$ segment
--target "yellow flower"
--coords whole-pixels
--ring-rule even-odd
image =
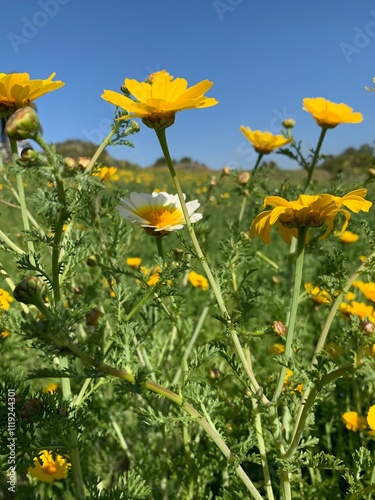
[[[240,128],[241,131],[245,136],[251,143],[257,152],[263,154],[268,154],[281,147],[291,142],[293,140],[290,138],[286,138],[281,135],[274,135],[271,133],[266,131],[264,132],[258,130],[252,131],[250,127],[246,127],[242,125]]]
[[[375,284],[374,282],[370,282],[366,283],[362,281],[358,280],[353,282],[353,286],[357,287],[365,296],[365,297],[373,302],[375,302]]]
[[[185,223],[185,219],[182,210],[182,208],[177,195],[171,195],[165,192],[153,192],[152,195],[134,192],[130,194],[130,198],[120,198],[120,204],[117,208],[120,215],[127,220],[143,227],[145,231],[152,235],[164,235],[168,234],[172,231],[182,229]],[[197,199],[186,203],[187,208],[191,223],[195,223],[203,217],[202,214],[194,213],[200,205]]]
[[[1,339],[5,339],[5,338],[9,337],[10,333],[6,330],[2,331],[1,330],[0,337]]]
[[[109,167],[105,166],[101,167],[94,172],[93,175],[98,177],[104,182],[110,179],[114,181],[119,179],[119,175],[117,173],[117,168],[112,166],[113,167]]]
[[[320,239],[326,238],[333,229],[334,219],[338,213],[342,213],[346,219],[340,231],[343,231],[346,229],[351,214],[346,210],[341,207],[345,206],[354,212],[363,211],[368,212],[372,204],[363,198],[367,193],[366,188],[348,193],[344,197],[339,197],[328,194],[314,195],[300,195],[298,199],[293,201],[288,201],[281,197],[275,196],[269,196],[265,198],[263,206],[269,205],[275,208],[262,212],[253,221],[250,232],[250,237],[259,236],[265,244],[270,243],[270,233],[274,224],[276,224],[282,237],[286,243],[291,243],[291,236],[298,237],[298,227],[319,227],[328,222],[326,230]]]
[[[134,79],[125,79],[124,84],[125,88],[134,96],[135,100],[113,91],[105,89],[101,97],[107,101],[125,110],[129,113],[119,119],[141,118],[146,125],[152,128],[165,128],[170,126],[174,123],[175,113],[186,109],[201,108],[209,107],[217,104],[217,99],[205,97],[204,94],[212,87],[213,82],[205,80],[187,89],[188,82],[182,78],[178,78],[174,79],[165,69],[149,76],[145,82],[140,82]]]
[[[208,290],[209,286],[207,279],[203,276],[193,271],[190,271],[188,275],[188,280],[194,287],[198,287],[203,288],[201,289],[205,291]]]
[[[284,379],[284,384],[283,382],[284,387],[287,386],[289,386],[291,383],[290,379],[293,377],[293,371],[287,367],[286,372]],[[293,393],[294,395],[295,391],[300,392],[302,395],[303,388],[303,384],[299,383],[293,390],[290,391],[292,395]]]
[[[372,405],[369,409],[367,416],[367,422],[369,426],[370,426],[372,430],[375,430],[375,405]]]
[[[148,278],[147,285],[149,286],[153,286],[158,282],[160,278],[160,274],[161,270],[160,266],[157,266],[152,270],[142,266],[140,269],[144,275]]]
[[[364,430],[367,426],[367,424],[366,417],[362,416],[359,416],[357,412],[355,411],[348,411],[350,412],[346,412],[342,415],[342,419],[347,429],[355,432]]]
[[[352,301],[350,304],[343,302],[341,303],[339,308],[342,313],[348,315],[356,315],[362,320],[367,317],[371,322],[375,322],[375,318],[373,315],[373,307],[363,302]]]
[[[345,231],[343,232],[338,234],[340,241],[344,243],[351,243],[355,242],[359,240],[359,235],[354,233],[350,231]]]
[[[30,77],[28,73],[12,73],[8,74],[4,73],[0,73],[0,115],[5,116],[9,116],[18,108],[29,106],[34,100],[47,93],[55,90],[65,85],[65,83],[58,81],[52,81],[52,80],[56,73],[52,73],[48,79],[44,80],[30,80]]]
[[[321,97],[316,98],[307,98],[303,99],[303,110],[304,110],[312,114],[318,125],[325,129],[333,128],[342,123],[359,123],[363,121],[363,117],[361,113],[357,112],[353,112],[353,109],[343,103],[337,104],[325,99]]]
[[[130,257],[126,259],[126,264],[131,267],[135,269],[138,269],[141,263],[141,258],[137,257]]]
[[[271,354],[277,354],[275,355],[283,354],[285,351],[285,346],[284,344],[276,343],[271,346],[270,351]]]
[[[71,464],[67,462],[67,459],[62,456],[58,454],[53,458],[52,452],[46,450],[42,450],[37,457],[34,458],[34,465],[27,470],[31,477],[36,478],[44,482],[51,483],[55,480],[67,478],[68,470]]]
[[[5,290],[0,288],[0,309],[9,310],[10,307],[10,303],[14,300],[12,296]]]
[[[317,286],[313,286],[313,284],[311,283],[306,283],[304,286],[307,293],[311,295],[312,299],[316,302],[320,304],[327,304],[331,303],[331,298],[330,294],[326,291],[321,289]]]
[[[43,390],[44,393],[48,394],[52,394],[58,390],[61,386],[60,384],[53,383],[49,383]]]

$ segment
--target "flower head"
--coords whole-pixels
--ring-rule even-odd
[[[9,310],[10,307],[10,303],[14,300],[12,296],[9,293],[9,292],[3,289],[0,289],[0,309]]]
[[[357,412],[355,411],[348,411],[350,412],[346,412],[342,415],[342,419],[347,429],[355,432],[364,430],[367,426],[366,417],[362,416],[359,416]]]
[[[34,465],[27,470],[30,476],[38,479],[44,482],[51,483],[55,480],[67,478],[68,470],[70,466],[66,458],[58,454],[54,458],[52,452],[46,450],[42,450],[34,460]]]
[[[148,194],[134,192],[130,194],[130,198],[120,198],[120,204],[117,208],[120,215],[127,220],[143,227],[150,235],[164,235],[168,234],[172,231],[182,229],[186,222],[183,213],[181,205],[177,195],[173,195],[163,192]],[[195,223],[203,217],[202,214],[194,213],[200,205],[197,199],[186,203],[187,208],[191,223]]]
[[[372,405],[369,409],[367,416],[367,422],[369,426],[370,426],[372,430],[375,430],[375,405]]]
[[[62,385],[51,382],[45,388],[44,386],[43,392],[47,394],[52,394],[56,392],[61,386]]]
[[[303,110],[304,110],[312,114],[318,125],[325,129],[333,128],[342,123],[359,123],[363,121],[363,115],[359,112],[353,112],[353,109],[343,103],[334,103],[321,97],[316,98],[307,98],[303,99]]]
[[[270,242],[270,234],[272,227],[276,224],[284,241],[290,244],[292,236],[298,237],[298,228],[303,227],[321,227],[327,221],[327,229],[320,238],[325,239],[333,229],[334,219],[338,213],[344,214],[345,220],[341,230],[345,230],[351,215],[348,210],[341,208],[344,206],[355,212],[363,211],[368,212],[373,203],[363,199],[368,191],[364,189],[351,192],[342,197],[339,197],[328,194],[316,195],[300,195],[298,199],[293,201],[288,201],[281,197],[275,196],[269,196],[265,198],[263,206],[269,205],[275,208],[260,213],[253,221],[250,232],[250,237],[259,236],[266,244]]]
[[[261,154],[268,154],[281,147],[291,142],[293,140],[290,138],[286,138],[282,135],[274,135],[271,133],[266,131],[264,132],[257,130],[253,131],[250,127],[246,127],[242,125],[240,128],[241,131],[245,136],[251,143],[256,151]]]
[[[124,86],[130,94],[134,95],[135,100],[117,92],[109,90],[104,90],[102,98],[111,103],[127,111],[129,114],[122,117],[119,119],[141,118],[146,125],[152,128],[165,128],[170,126],[174,123],[175,113],[187,109],[210,107],[217,104],[217,99],[206,97],[203,95],[212,87],[213,82],[205,80],[189,88],[187,87],[188,83],[185,79],[181,78],[174,79],[165,69],[150,75],[145,82],[140,82],[134,79],[125,79]]]
[[[6,117],[12,114],[16,109],[30,105],[34,101],[41,96],[47,93],[55,90],[65,85],[65,83],[61,81],[52,81],[56,73],[52,73],[48,79],[44,80],[31,80],[28,73],[12,73],[8,74],[4,73],[0,73],[0,115]]]
[[[119,179],[119,175],[117,173],[117,168],[113,166],[109,167],[105,166],[101,167],[100,167],[92,174],[95,176],[100,178],[102,182],[105,182],[110,179],[113,181],[115,181]]]
[[[327,304],[331,303],[332,299],[329,293],[326,291],[317,286],[315,286],[311,283],[306,283],[304,286],[306,291],[310,296],[311,294],[312,299],[319,304]]]
[[[369,282],[365,283],[365,282],[359,280],[355,280],[357,281],[354,281],[353,286],[357,287],[365,296],[365,297],[373,302],[375,302],[375,283],[373,282]]]
[[[193,286],[197,288],[201,287],[204,291],[208,290],[209,286],[207,279],[202,275],[199,274],[194,271],[190,271],[188,275],[188,280],[191,284]]]
[[[134,269],[138,269],[142,261],[142,259],[138,257],[130,257],[126,259],[126,264]]]

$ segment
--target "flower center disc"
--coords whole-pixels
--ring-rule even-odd
[[[165,227],[183,220],[183,212],[179,209],[169,209],[165,207],[148,207],[143,210],[138,210],[141,217],[148,221],[150,225],[160,228]]]

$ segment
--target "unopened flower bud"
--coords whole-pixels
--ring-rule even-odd
[[[225,166],[222,171],[222,175],[227,176],[229,176],[231,171],[230,168],[231,167]]]
[[[14,298],[18,301],[25,304],[32,304],[36,305],[41,302],[43,302],[43,292],[45,288],[45,285],[41,278],[34,276],[29,276],[24,278],[21,282],[17,284],[13,292]]]
[[[286,334],[287,328],[285,324],[283,322],[279,321],[274,321],[272,327],[273,333],[276,335],[281,336]]]
[[[220,369],[215,367],[210,370],[210,378],[213,379],[217,380],[218,379],[221,377],[221,371],[219,370]]]
[[[285,128],[290,129],[294,127],[296,123],[294,119],[288,118],[283,120],[282,124]]]
[[[371,177],[375,177],[375,168],[370,168],[368,169],[368,173],[369,173]]]
[[[74,294],[79,295],[83,294],[84,292],[84,288],[82,286],[78,285],[76,285],[73,290]]]
[[[131,129],[133,132],[137,132],[140,131],[140,126],[138,122],[134,121],[132,121],[131,124]]]
[[[172,251],[175,261],[181,261],[183,257],[184,253],[184,250],[180,248],[173,248]]]
[[[22,108],[17,109],[10,117],[7,121],[5,131],[9,138],[19,141],[35,137],[40,130],[40,124],[38,116],[34,108],[30,106],[27,106]]]
[[[36,398],[32,398],[25,401],[25,402],[21,409],[20,413],[21,419],[27,423],[32,424],[30,423],[35,423],[42,419],[44,412],[44,404],[40,399]]]
[[[375,333],[375,324],[369,321],[363,321],[361,324],[362,331],[366,334],[369,335],[371,335]]]
[[[86,262],[89,267],[93,267],[97,266],[99,259],[97,254],[92,254],[94,255],[89,256]]]
[[[99,320],[104,314],[100,309],[96,308],[94,308],[87,314],[86,319],[86,325],[89,326],[97,326]]]
[[[237,177],[237,183],[241,185],[246,185],[250,179],[250,173],[245,171],[240,173],[239,173]]]

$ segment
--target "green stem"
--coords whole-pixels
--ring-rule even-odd
[[[316,363],[317,356],[324,346],[333,320],[342,301],[344,296],[346,295],[353,283],[353,282],[357,280],[359,275],[363,272],[375,256],[375,250],[357,269],[350,277],[346,283],[342,291],[336,298],[329,312],[328,316],[321,333],[317,343],[312,361],[312,365]]]
[[[292,298],[290,310],[289,319],[287,326],[287,332],[284,356],[287,361],[290,358],[292,353],[292,347],[294,336],[297,314],[302,279],[304,258],[305,241],[306,239],[307,227],[298,227],[298,238],[296,254],[296,259],[294,275],[294,280]],[[276,402],[282,391],[285,376],[287,368],[283,366],[280,373],[278,383],[272,400]]]
[[[75,487],[75,498],[80,500],[85,498],[85,494],[82,470],[78,445],[78,439],[77,432],[72,426],[67,429],[67,438],[70,450],[69,449],[69,454]],[[67,377],[62,377],[61,384],[62,382],[62,391],[64,399],[71,400],[72,395],[71,390],[70,379]],[[61,368],[68,369],[68,361],[65,357],[60,359],[60,364]]]
[[[164,237],[161,235],[156,235],[155,237],[157,246],[158,254],[163,261],[165,260],[164,256],[163,243],[162,238]]]
[[[173,183],[177,192],[185,220],[186,226],[197,256],[205,272],[213,291],[218,305],[224,319],[228,326],[230,326],[231,322],[230,316],[225,305],[223,296],[204,254],[197,239],[186,205],[183,193],[170,155],[166,137],[165,129],[155,129],[156,133],[167,164],[172,178]],[[247,364],[245,356],[237,334],[234,328],[231,328],[230,331],[235,347],[239,356],[248,375],[254,386],[260,389],[258,384],[252,371]]]
[[[250,175],[254,176],[254,175],[257,170],[264,155],[264,153],[259,153],[258,156],[256,163],[252,171],[252,174]]]
[[[111,140],[113,136],[116,133],[117,129],[114,125],[110,132],[107,136],[103,141],[99,147],[90,161],[88,167],[84,170],[88,173],[93,169],[99,157],[106,147],[107,147]]]
[[[29,223],[28,212],[26,204],[26,199],[25,195],[22,174],[17,172],[16,178],[19,200],[21,209],[21,213],[24,231],[30,231],[30,227]],[[26,235],[28,251],[30,255],[30,259],[33,263],[34,261],[35,250],[33,241],[30,240],[28,235]],[[11,147],[12,154],[18,154],[16,141],[13,139],[9,139]]]
[[[247,186],[248,190],[250,188],[250,184],[251,184],[254,177],[254,175],[258,168],[260,164],[261,160],[264,155],[263,153],[259,153],[258,156],[257,160],[251,174],[250,180]],[[244,194],[238,219],[238,222],[241,223],[244,213],[245,210],[248,197],[248,191],[247,194]]]
[[[303,192],[305,192],[310,183],[313,174],[317,161],[318,157],[324,138],[327,131],[327,128],[321,127],[321,131],[316,148],[314,154],[310,167],[309,167],[307,176],[303,190]]]
[[[152,381],[147,381],[142,384],[142,387],[169,400],[180,407],[189,415],[195,419],[199,426],[203,428],[228,460],[234,460],[231,451],[215,428],[189,403],[185,401],[184,397],[176,394]],[[75,355],[91,366],[96,367],[99,372],[124,380],[133,384],[136,384],[136,378],[132,373],[106,365],[105,363],[99,363],[93,358],[79,349],[77,346],[69,341],[59,342],[56,337],[49,337],[50,340],[59,347],[68,349]],[[254,499],[259,500],[263,500],[257,489],[241,466],[237,466],[235,470],[238,476],[243,482]],[[53,315],[47,313],[48,320],[53,320]],[[78,454],[78,448],[75,449]]]
[[[310,389],[307,397],[303,397],[303,404],[301,404],[302,411],[295,424],[294,430],[291,442],[287,451],[283,454],[281,458],[286,459],[290,458],[294,453],[298,447],[299,442],[305,427],[305,425],[310,409],[311,409],[320,390],[325,386],[348,373],[355,371],[353,365],[347,365],[331,372],[323,377],[320,381],[316,382],[312,388]]]

